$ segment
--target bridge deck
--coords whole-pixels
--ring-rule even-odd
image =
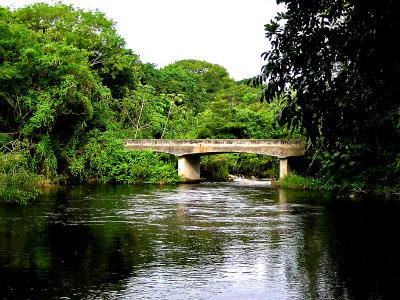
[[[250,153],[261,154],[283,158],[294,156],[299,156],[304,155],[304,141],[294,140],[276,140],[254,139],[201,139],[173,140],[169,139],[165,140],[155,139],[140,139],[136,140],[123,140],[126,149],[136,149],[140,150],[145,149],[150,149],[155,151],[169,153],[178,156],[196,155],[195,156],[223,153]]]

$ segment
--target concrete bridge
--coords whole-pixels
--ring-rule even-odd
[[[304,155],[304,142],[295,140],[281,140],[241,139],[204,139],[182,140],[154,139],[139,139],[135,140],[123,140],[126,149],[135,149],[140,150],[147,149],[159,152],[169,153],[178,156],[178,174],[182,177],[185,182],[201,181],[200,174],[200,156],[225,153],[250,153],[267,155],[280,158],[280,178],[287,176],[290,172],[290,168],[288,158],[295,156],[300,156]]]

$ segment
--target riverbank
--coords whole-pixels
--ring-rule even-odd
[[[309,177],[304,177],[297,174],[293,173],[280,180],[277,184],[282,188],[286,189],[299,190],[322,191],[330,191],[337,195],[337,197],[349,197],[352,199],[357,199],[365,197],[370,197],[372,198],[381,197],[393,199],[400,199],[400,191],[396,189],[387,187],[377,187],[374,189],[363,189],[356,185],[341,186],[335,185],[336,186],[329,185],[323,182],[323,180]]]
[[[323,187],[320,181],[316,179],[309,177],[304,177],[294,173],[292,173],[287,176],[282,179],[281,179],[279,183],[282,188],[290,189],[303,190],[323,190]]]
[[[293,173],[280,180],[273,178],[258,178],[254,176],[233,175],[229,175],[228,180],[212,180],[208,178],[204,178],[200,181],[192,182],[184,182],[184,184],[190,185],[205,182],[215,183],[232,182],[246,185],[277,188],[296,191],[319,191],[332,192],[335,198],[349,198],[353,200],[358,200],[366,198],[400,199],[400,193],[396,190],[385,188],[373,190],[362,190],[358,188],[340,187],[336,186],[334,187],[324,185],[321,180],[309,177],[304,177]],[[40,176],[33,174],[24,173],[23,178],[19,175],[14,178],[9,177],[5,178],[0,176],[0,202],[5,202],[20,205],[25,205],[35,200],[40,196],[60,188],[70,188],[76,186],[75,184],[59,184]],[[157,182],[147,182],[124,184],[125,185],[146,186],[150,185],[155,186],[183,184],[183,182],[173,180],[173,182],[167,182],[163,181]],[[85,183],[90,186],[96,186],[104,183],[95,180]]]

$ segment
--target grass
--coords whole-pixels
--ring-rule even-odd
[[[309,177],[305,177],[292,173],[280,180],[280,184],[281,188],[295,189],[300,190],[318,190],[322,188],[321,185],[318,180]]]

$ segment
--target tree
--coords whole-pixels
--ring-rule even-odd
[[[170,65],[171,67],[175,67],[183,70],[189,72],[199,75],[203,83],[207,93],[215,93],[220,89],[228,87],[233,84],[234,81],[230,78],[228,72],[224,67],[204,61],[190,59],[188,60],[184,60],[178,61]]]
[[[169,65],[160,70],[160,75],[159,82],[158,91],[163,94],[185,94],[185,100],[181,103],[186,105],[192,109],[197,112],[201,110],[209,98],[208,98],[200,75],[193,72],[188,71],[178,67],[174,65]]]
[[[281,100],[276,98],[267,105],[260,103],[254,103],[250,105],[243,103],[239,97],[235,103],[225,99],[218,99],[210,103],[209,108],[198,115],[199,123],[199,128],[197,132],[197,138],[210,138],[223,139],[227,138],[248,139],[283,139],[300,138],[298,131],[292,131],[278,126],[274,126],[274,117],[281,108]]]
[[[367,166],[371,175],[363,175],[365,180],[374,181],[374,177],[393,178],[394,164],[400,145],[399,108],[400,46],[392,41],[400,34],[400,3],[394,0],[372,1],[351,0],[315,1],[284,0],[276,2],[286,4],[286,12],[278,14],[275,20],[265,26],[266,34],[272,45],[272,49],[262,54],[267,63],[262,69],[262,74],[254,78],[254,83],[266,83],[263,93],[264,99],[271,99],[277,94],[287,97],[287,104],[280,114],[279,123],[300,127],[305,130],[309,141],[316,147],[329,153],[331,158],[336,153],[337,161],[333,164],[343,163],[342,169],[353,170],[346,175],[351,176]]]
[[[118,115],[111,109],[113,105],[119,108],[118,101],[124,98],[140,85],[140,77],[142,73],[138,56],[124,48],[125,42],[116,32],[113,21],[109,20],[100,12],[87,12],[59,3],[53,6],[39,3],[12,11],[6,8],[0,8],[0,132],[8,133],[21,140],[26,139],[32,144],[33,163],[36,171],[53,179],[59,171],[64,171],[68,163],[70,152],[85,140],[85,135],[94,128],[106,130],[110,127],[115,128],[114,118]]]

